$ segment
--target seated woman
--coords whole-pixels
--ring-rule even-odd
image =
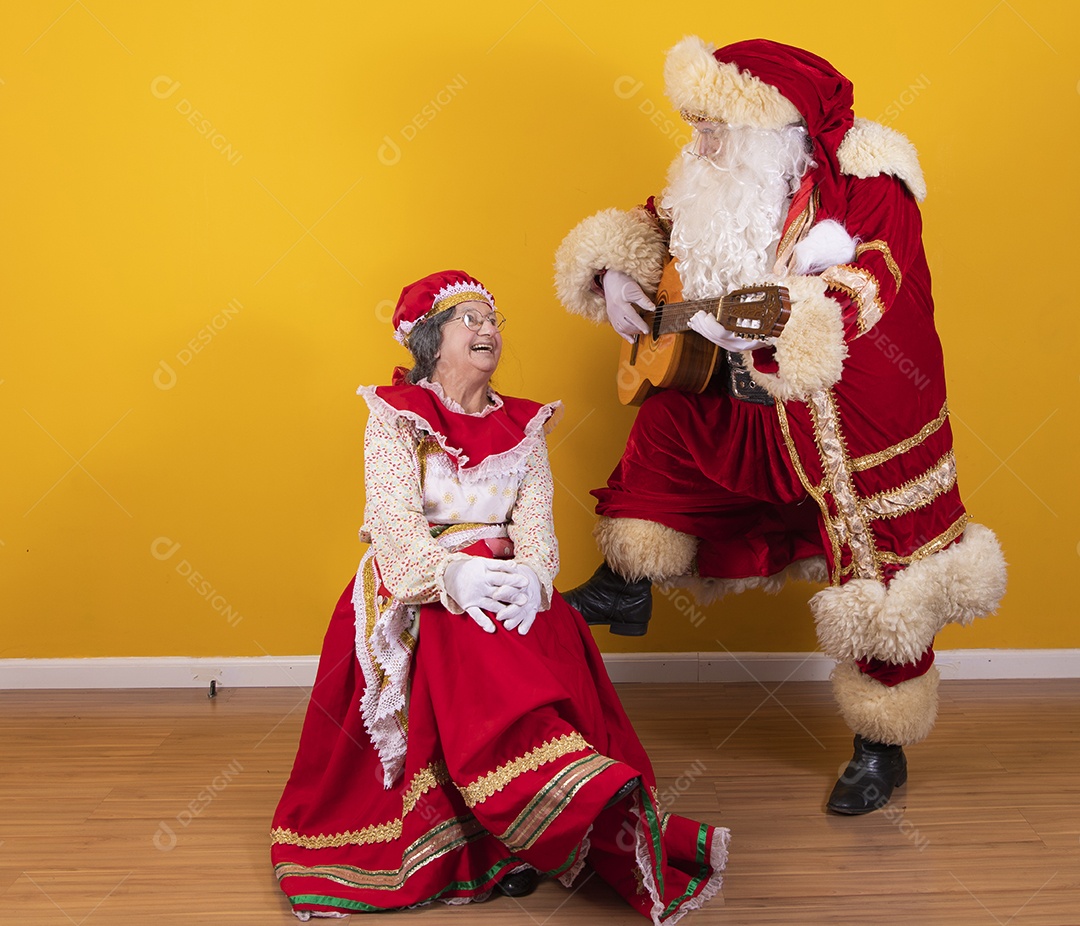
[[[708,900],[720,887],[729,832],[662,811],[650,762],[618,700],[587,625],[551,586],[559,563],[552,523],[552,483],[544,434],[560,407],[499,395],[489,387],[501,354],[503,319],[487,289],[467,273],[445,270],[404,288],[394,314],[395,337],[409,348],[416,364],[401,383],[359,389],[371,409],[365,437],[366,511],[361,538],[371,544],[330,620],[294,766],[273,820],[272,855],[277,877],[299,919],[412,906],[438,899],[452,903],[486,900],[493,891],[518,896],[531,892],[539,876],[557,877],[568,887],[587,864],[653,923],[673,923]]]

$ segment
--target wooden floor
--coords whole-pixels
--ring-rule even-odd
[[[945,682],[938,725],[928,742],[909,749],[910,779],[887,810],[863,818],[839,818],[822,812],[827,790],[850,752],[850,735],[835,714],[826,683],[711,685],[623,685],[619,690],[677,812],[731,828],[733,848],[721,899],[683,921],[687,924],[955,924],[1080,925],[1080,681]],[[308,695],[304,689],[222,689],[213,701],[200,691],[0,692],[0,924],[294,924],[267,861],[270,818],[290,768]],[[529,898],[365,916],[356,920],[431,926],[479,923],[559,926],[646,923],[595,877],[573,892],[546,882]]]

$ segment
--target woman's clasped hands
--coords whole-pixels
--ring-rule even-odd
[[[509,630],[516,629],[522,636],[528,632],[541,606],[540,582],[534,570],[525,564],[512,561],[470,556],[449,562],[444,573],[443,582],[447,593],[485,632],[494,632],[497,626],[485,612],[490,612]]]

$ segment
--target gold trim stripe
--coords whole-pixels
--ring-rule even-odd
[[[486,529],[501,526],[496,524],[481,522],[458,522],[450,525],[438,525],[442,530],[439,531],[438,537],[452,537],[461,533],[474,531],[481,528]]]
[[[307,866],[294,862],[281,862],[275,865],[275,874],[280,882],[287,877],[318,877],[346,886],[376,890],[390,890],[399,888],[422,867],[471,842],[489,835],[474,817],[459,817],[439,824],[407,848],[403,854],[401,866],[396,869],[372,870],[341,864]]]
[[[852,483],[847,451],[841,429],[836,405],[830,390],[824,390],[810,396],[810,407],[816,440],[823,463],[826,490],[831,492],[837,506],[839,517],[836,523],[841,544],[845,541],[851,550],[856,577],[880,579],[880,568],[875,556],[875,543],[859,505],[859,500]]]
[[[432,789],[449,782],[450,778],[444,763],[439,762],[428,766],[415,774],[402,798],[402,816],[387,823],[369,825],[361,829],[333,834],[303,835],[287,828],[277,827],[271,831],[271,844],[295,845],[307,849],[335,848],[350,845],[365,845],[396,840],[401,837],[404,819],[416,806],[422,796]]]
[[[903,556],[887,551],[880,551],[879,556],[882,562],[894,564],[909,565],[939,552],[960,537],[964,532],[969,521],[969,516],[965,513],[959,518],[946,530],[932,540],[916,549],[910,556]]]
[[[807,204],[799,215],[794,218],[777,246],[777,265],[788,267],[794,251],[789,252],[796,241],[802,239],[813,224],[819,204],[819,190],[815,187],[808,198]]]
[[[775,406],[780,424],[785,444],[799,479],[807,493],[815,500],[821,510],[822,518],[832,549],[832,571],[831,582],[836,585],[843,572],[840,571],[841,553],[841,541],[836,529],[836,525],[829,509],[824,490],[824,485],[819,486],[812,484],[803,466],[791,434],[787,413],[783,403],[777,402]]]
[[[556,818],[585,785],[607,769],[617,764],[614,759],[595,753],[573,763],[560,771],[526,808],[519,815],[506,831],[497,838],[512,852],[519,853],[532,847]]]
[[[871,468],[909,451],[923,442],[943,426],[948,418],[949,414],[947,404],[943,404],[938,416],[924,426],[917,434],[889,447],[884,450],[858,457],[851,461],[851,467],[853,471],[861,471]]]
[[[867,497],[863,502],[861,508],[873,519],[888,519],[901,516],[930,504],[935,498],[946,493],[955,485],[956,477],[955,457],[951,449],[932,467],[923,474],[894,489]]]
[[[880,239],[876,239],[871,241],[859,243],[856,247],[855,252],[856,260],[869,250],[875,250],[880,253],[894,279],[897,292],[899,292],[902,282],[902,275],[898,265],[895,260],[887,243]]]
[[[426,318],[432,315],[457,306],[462,303],[472,301],[482,302],[490,306],[491,304],[490,299],[487,294],[480,290],[470,290],[453,294],[435,303],[435,304],[423,318]]]
[[[545,742],[523,755],[498,767],[465,786],[458,788],[466,804],[470,809],[483,802],[502,789],[514,779],[527,771],[537,771],[541,765],[551,762],[564,755],[594,748],[576,731]]]
[[[857,319],[860,334],[864,334],[880,320],[886,309],[879,296],[879,283],[876,277],[867,269],[848,264],[832,266],[821,273],[821,278],[825,280],[829,288],[847,293],[856,302],[858,313]]]

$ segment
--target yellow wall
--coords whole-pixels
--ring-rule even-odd
[[[383,380],[404,354],[389,338],[389,311],[401,285],[437,268],[464,267],[482,278],[511,317],[499,383],[504,392],[565,401],[568,415],[551,441],[565,589],[586,578],[596,564],[589,489],[605,481],[633,417],[614,400],[614,336],[560,310],[551,291],[552,252],[572,224],[605,205],[628,207],[659,188],[684,132],[663,99],[662,53],[687,32],[722,43],[764,34],[823,54],[855,81],[857,112],[906,132],[919,148],[931,192],[923,212],[949,374],[962,491],[975,518],[997,529],[1011,563],[1010,591],[997,618],[942,635],[941,647],[1080,647],[1075,601],[1063,582],[1078,572],[1076,292],[1061,271],[1076,257],[1080,18],[1071,2],[862,4],[855,15],[813,16],[805,3],[723,4],[687,0],[665,14],[653,3],[512,2],[374,4],[190,2],[173,4],[61,0],[5,5],[0,21],[2,335],[0,339],[0,587],[3,593],[0,657],[294,654],[316,652],[332,605],[362,552],[354,534],[362,518],[361,444],[364,413],[355,386]],[[653,632],[636,642],[598,635],[605,650],[808,650],[816,647],[802,585],[772,599],[756,594],[714,605],[697,624],[661,598]]]

